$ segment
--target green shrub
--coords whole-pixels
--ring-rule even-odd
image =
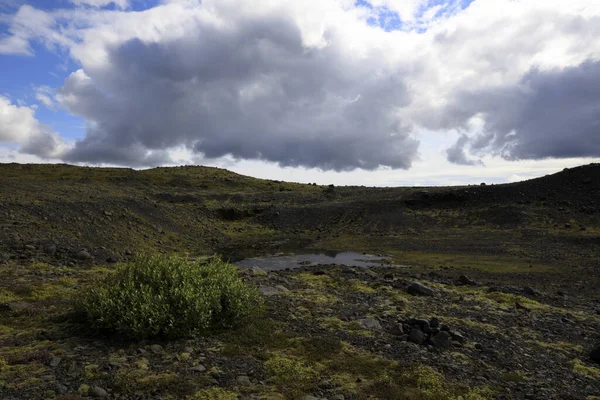
[[[94,327],[109,330],[134,339],[153,337],[175,338],[189,336],[205,332],[210,329],[228,328],[240,323],[261,309],[262,298],[256,288],[248,287],[239,276],[237,268],[216,258],[207,263],[191,262],[179,257],[170,257],[159,255],[140,255],[132,262],[119,265],[116,272],[86,288],[76,299],[76,307],[85,312]]]

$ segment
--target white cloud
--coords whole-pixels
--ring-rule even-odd
[[[68,146],[57,133],[53,132],[49,127],[39,122],[36,117],[34,108],[23,105],[15,105],[6,97],[0,95],[0,142],[19,145],[20,152],[28,154],[36,155],[43,158],[59,158],[68,148]]]
[[[98,8],[107,6],[113,4],[120,8],[126,8],[129,4],[129,0],[69,0],[74,4],[80,6],[82,5],[96,7]]]

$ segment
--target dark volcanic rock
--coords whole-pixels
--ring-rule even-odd
[[[459,278],[459,282],[463,285],[473,286],[477,285],[477,282],[473,281],[472,279],[465,275],[461,275]]]
[[[427,296],[432,296],[435,294],[434,293],[433,289],[418,282],[414,282],[407,288],[407,292],[412,295]]]
[[[440,331],[437,335],[433,336],[431,340],[433,346],[438,349],[446,349],[450,347],[451,345],[451,337],[449,333],[444,331]]]
[[[590,359],[595,362],[599,364],[600,364],[600,344],[598,344],[590,353]]]
[[[412,329],[409,335],[408,340],[413,343],[420,345],[424,343],[426,337],[424,333],[418,329]]]

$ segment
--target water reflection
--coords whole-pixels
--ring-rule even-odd
[[[289,268],[297,268],[308,265],[325,264],[335,264],[356,267],[370,267],[384,264],[387,259],[387,257],[356,253],[357,252],[342,252],[322,251],[318,253],[306,254],[278,255],[266,257],[249,258],[238,262],[233,263],[242,268],[258,267],[265,270],[279,270]]]

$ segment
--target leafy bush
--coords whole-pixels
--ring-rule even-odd
[[[76,307],[85,312],[93,327],[109,330],[126,336],[133,339],[156,337],[172,338],[189,336],[205,332],[210,329],[227,328],[238,324],[259,311],[262,303],[262,298],[256,288],[248,287],[238,275],[237,267],[216,258],[205,264],[190,262],[183,258],[158,255],[140,255],[132,262],[119,265],[115,273],[89,286],[76,298]]]

